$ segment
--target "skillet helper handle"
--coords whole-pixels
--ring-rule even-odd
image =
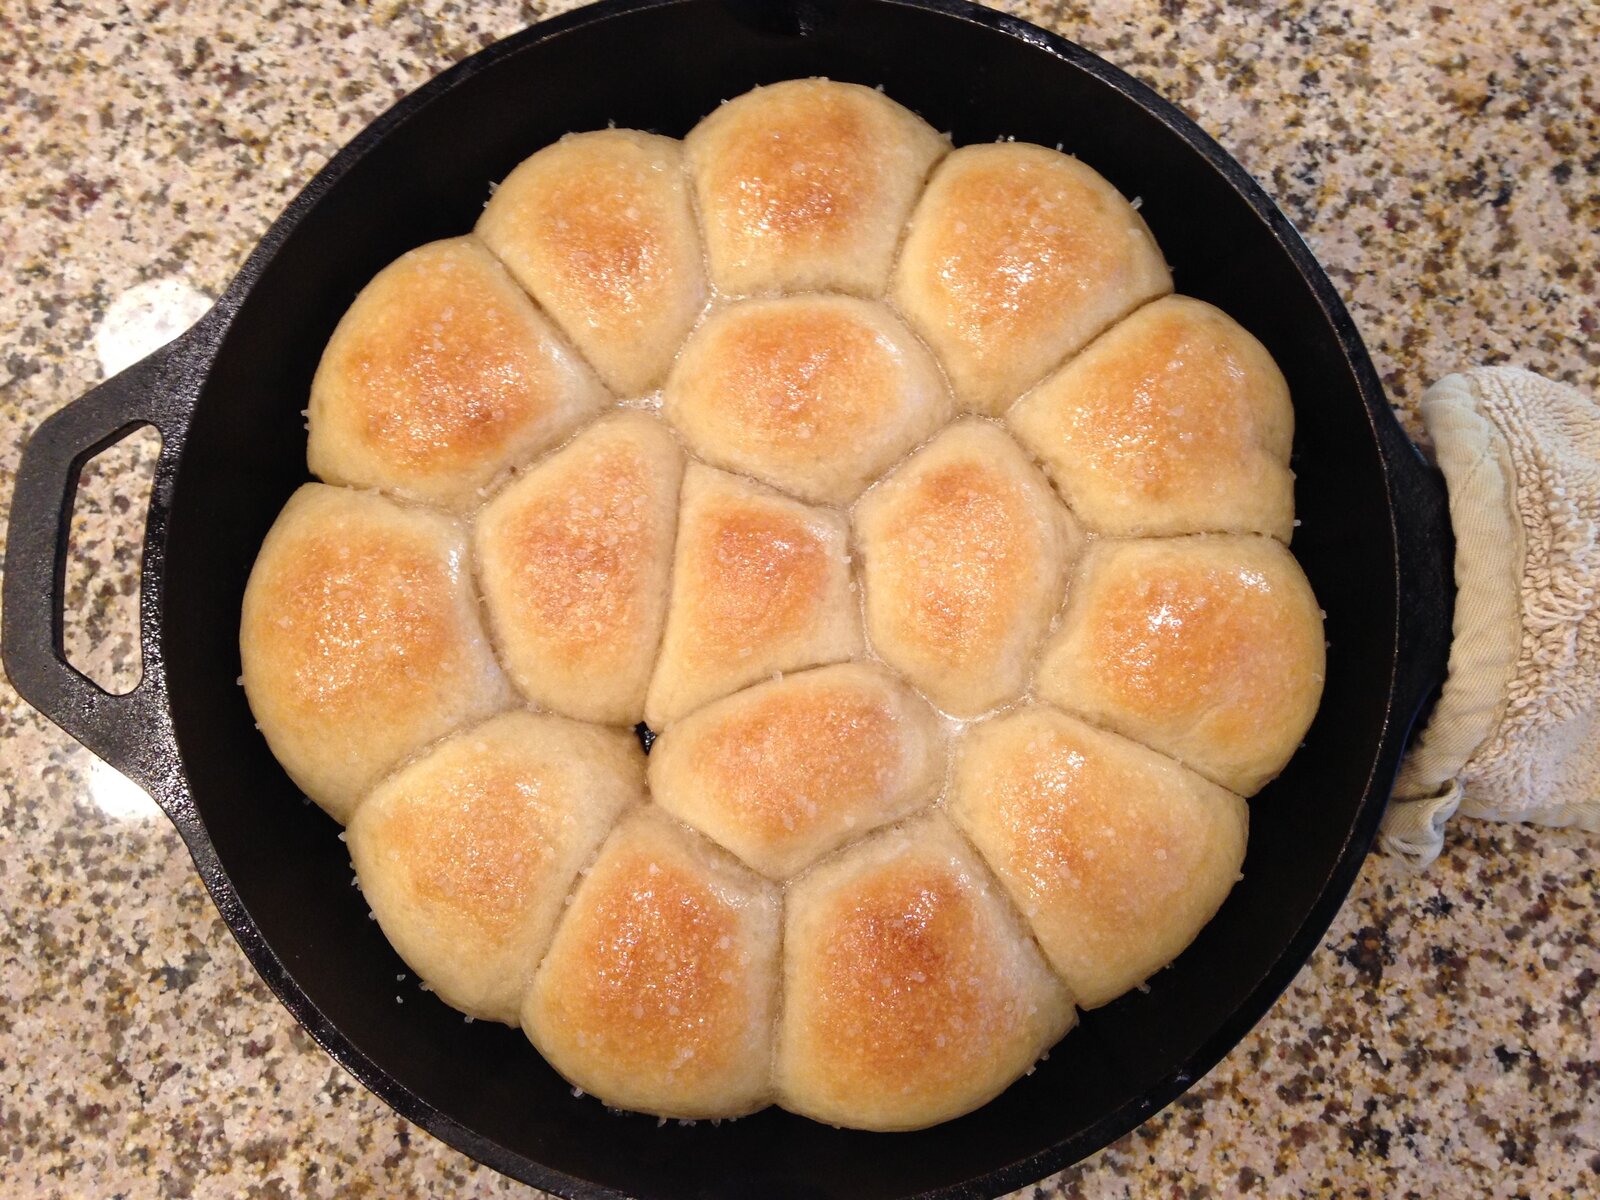
[[[22,451],[10,512],[6,548],[0,645],[7,673],[18,694],[89,749],[139,784],[176,820],[175,805],[183,804],[158,623],[167,535],[178,458],[187,430],[208,341],[202,324],[52,414],[38,426]],[[139,618],[143,671],[139,685],[124,695],[109,694],[66,661],[63,638],[65,575],[71,515],[83,466],[99,452],[146,425],[155,427],[162,439],[149,502],[144,542]]]
[[[1393,440],[1389,461],[1394,465],[1393,487],[1396,511],[1411,514],[1412,519],[1396,522],[1397,569],[1400,583],[1400,604],[1397,616],[1398,668],[1395,715],[1412,730],[1424,724],[1447,673],[1456,595],[1454,575],[1455,544],[1445,477],[1438,467],[1429,462],[1396,423],[1386,431]]]

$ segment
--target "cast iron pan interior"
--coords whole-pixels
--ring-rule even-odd
[[[1020,22],[960,3],[653,1],[602,4],[535,27],[461,64],[384,116],[321,174],[275,226],[203,331],[175,348],[163,384],[196,397],[186,443],[179,414],[164,426],[177,468],[163,564],[154,520],[146,651],[158,696],[163,670],[180,757],[174,792],[165,798],[226,918],[261,972],[318,1040],[404,1115],[503,1172],[569,1196],[854,1197],[994,1194],[1036,1179],[1105,1145],[1169,1101],[1243,1037],[1317,944],[1369,844],[1406,729],[1435,666],[1398,674],[1410,621],[1447,625],[1438,594],[1421,598],[1406,547],[1430,539],[1429,489],[1391,416],[1349,318],[1310,255],[1248,176],[1173,108],[1092,56]],[[665,1126],[575,1097],[515,1030],[472,1024],[416,988],[361,902],[335,825],[303,800],[267,751],[236,683],[241,592],[260,542],[288,494],[306,478],[302,411],[320,351],[354,293],[385,263],[420,243],[469,230],[494,180],[561,133],[617,123],[680,136],[721,100],[763,82],[811,74],[878,85],[963,143],[1009,136],[1067,148],[1138,198],[1183,291],[1220,305],[1263,340],[1286,372],[1296,404],[1299,530],[1294,547],[1327,611],[1331,658],[1322,712],[1286,774],[1254,800],[1246,876],[1198,942],[1149,988],[1088,1015],[1039,1070],[977,1113],[927,1132],[889,1136],[832,1130],[773,1110],[729,1125]],[[67,706],[35,700],[71,729]],[[8,627],[7,662],[24,662]],[[164,712],[143,739],[161,741]]]

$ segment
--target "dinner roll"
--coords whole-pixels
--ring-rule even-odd
[[[736,1117],[764,1106],[771,1098],[772,1037],[777,1008],[780,897],[776,889],[651,805],[624,819],[580,884],[523,1006],[523,1027],[542,1055],[568,1080],[613,1106],[678,1118]]]
[[[931,167],[949,149],[948,141],[915,115],[870,87],[806,78],[759,87],[719,107],[699,123],[684,141],[699,205],[712,283],[725,294],[742,295],[787,291],[836,290],[874,297],[883,294],[903,225]]]
[[[243,601],[241,681],[271,748],[296,782],[341,822],[367,905],[412,972],[467,1016],[517,1024],[576,1095],[669,1119],[732,1118],[777,1103],[801,1117],[865,1131],[917,1130],[973,1111],[1018,1079],[1091,1007],[1106,1004],[1181,954],[1224,903],[1246,857],[1249,795],[1282,768],[1307,732],[1322,693],[1326,646],[1318,605],[1292,556],[1294,415],[1285,379],[1262,344],[1217,308],[1179,295],[1135,201],[1068,154],[1014,142],[960,148],[874,88],[813,78],[759,86],[704,117],[683,140],[615,128],[570,134],[524,159],[492,193],[471,235],[421,246],[376,275],[334,330],[312,385],[308,462],[326,482],[295,492],[262,548]],[[1205,968],[1197,960],[1162,977],[1170,989]]]
[[[1134,208],[1097,171],[1064,154],[1024,142],[966,146],[952,153],[935,171],[914,213],[896,271],[893,292],[899,308],[938,354],[949,374],[959,403],[975,412],[999,415],[1033,383],[1111,324],[1146,301],[1171,290],[1170,274],[1151,234]]]
[[[708,705],[663,733],[652,748],[649,767],[650,790],[657,803],[738,855],[748,865],[773,879],[783,880],[845,842],[907,814],[934,798],[943,782],[945,760],[942,730],[935,712],[894,676],[876,665],[848,663],[814,669],[755,686]]]
[[[942,814],[934,813],[850,848],[804,875],[789,891],[784,936],[784,1005],[778,1033],[777,1082],[783,1107],[828,1123],[881,1131],[919,1129],[979,1107],[1008,1086],[1065,1033],[1075,1019],[1071,996],[1047,966],[974,855]]]
[[[1047,957],[1084,1008],[1098,1007],[1142,982],[1186,948],[1221,905],[1239,875],[1246,848],[1248,808],[1239,797],[1149,749],[1044,707],[1031,707],[971,729],[960,748],[947,811],[978,848],[1030,925]]]
[[[862,558],[867,632],[876,652],[950,715],[972,717],[1013,699],[1022,691],[1036,651],[1061,600],[1065,576],[1082,540],[1070,515],[1052,493],[1046,480],[1001,428],[982,420],[966,420],[950,427],[865,495],[856,508],[856,533]]]
[[[318,365],[310,400],[308,461],[312,472],[328,483],[373,487],[459,510],[473,506],[500,471],[526,460],[563,438],[606,399],[604,389],[490,253],[471,237],[429,243],[402,256],[368,283],[341,320]]]
[[[712,315],[691,338],[671,373],[664,392],[664,411],[697,455],[714,465],[745,472],[813,503],[849,504],[878,475],[947,422],[953,405],[939,367],[915,336],[884,306],[834,294],[739,302]]]
[[[672,435],[653,416],[623,411],[602,419],[504,490],[480,513],[475,532],[476,561],[491,627],[513,682],[534,703],[580,719],[630,725],[639,722],[665,616],[683,458]]]
[[[1213,535],[1149,541],[1097,540],[1085,553],[1060,625],[1041,661],[1036,690],[1044,698],[1087,719],[1154,747],[1242,795],[1252,795],[1283,768],[1307,731],[1319,703],[1325,672],[1325,644],[1320,609],[1302,570],[1282,543],[1263,537]]]
[[[850,573],[845,521],[837,512],[802,505],[747,480],[696,464],[684,476],[671,596],[661,650],[646,698],[646,720],[657,732],[705,703],[772,674],[853,658],[861,651],[862,633]]]
[[[508,702],[509,692],[481,628],[467,570],[465,536],[457,522],[439,514],[400,505],[371,493],[308,483],[293,494],[268,533],[251,573],[243,599],[240,642],[244,689],[258,725],[277,759],[300,788],[341,823],[348,820],[358,801],[402,758],[463,724],[483,718]]]
[[[1293,475],[1289,469],[1294,417],[1285,379],[1264,347],[1225,313],[1199,300],[1172,295],[1150,303],[1109,330],[1011,409],[1006,419],[1020,441],[1039,459],[1087,529],[1115,536],[1155,536],[1208,532],[1262,533],[1289,541],[1294,517]]]
[[[349,825],[348,844],[364,896],[388,939],[408,965],[445,1003],[473,1016],[519,1025],[521,1004],[580,868],[589,862],[621,812],[643,796],[644,754],[632,733],[602,729],[554,717],[512,711],[449,738],[381,784],[360,807]]]
[[[587,357],[613,391],[623,395],[640,395],[658,385],[707,298],[703,259],[678,140],[630,130],[610,129],[569,135],[524,160],[493,193],[475,231]]]

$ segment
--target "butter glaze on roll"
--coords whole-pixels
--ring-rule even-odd
[[[970,837],[1030,925],[1047,957],[1085,1009],[1098,1007],[1141,983],[1184,950],[1220,907],[1238,877],[1246,846],[1248,808],[1241,798],[1143,746],[1046,708],[1032,707],[972,728],[960,748],[947,810]]]
[[[941,358],[962,407],[991,416],[1003,413],[1022,393],[1109,326],[1146,301],[1171,291],[1171,277],[1150,232],[1132,206],[1097,171],[1064,154],[1025,142],[966,146],[953,152],[936,169],[914,213],[895,275],[893,293],[897,306]]]
[[[737,1117],[771,1102],[771,1042],[777,1007],[780,898],[776,889],[654,807],[643,808],[623,821],[579,886],[523,1007],[523,1027],[543,1056],[568,1080],[613,1105],[676,1118]]]
[[[860,654],[862,639],[857,603],[851,580],[845,521],[840,514],[787,499],[754,482],[700,465],[690,465],[684,478],[671,598],[660,654],[646,699],[646,720],[657,732],[707,702],[773,674],[849,659]]]
[[[252,569],[243,600],[240,640],[243,685],[256,721],[274,754],[300,788],[339,822],[346,822],[363,795],[400,760],[461,725],[486,716],[508,702],[509,692],[482,630],[468,572],[465,534],[457,522],[443,515],[398,504],[373,494],[309,483],[296,491],[277,518]]]
[[[850,663],[824,667],[756,685],[703,708],[662,734],[651,750],[649,776],[655,802],[737,854],[749,866],[775,880],[786,879],[845,842],[919,809],[936,795],[944,779],[945,755],[941,726],[933,710],[892,674],[874,665]]]
[[[1086,528],[1112,536],[1157,536],[1209,532],[1261,533],[1289,542],[1294,518],[1293,475],[1289,468],[1294,416],[1286,383],[1275,362],[1257,340],[1218,309],[1192,298],[1173,296],[1152,302],[1108,331],[1011,409],[1006,419],[1020,441],[1039,459]]]
[[[324,482],[375,488],[461,511],[475,506],[498,475],[560,441],[607,399],[605,391],[583,360],[575,355],[493,256],[472,237],[430,243],[402,256],[367,284],[341,320],[318,365],[309,406],[309,467]]]
[[[683,168],[681,144],[677,140],[631,130],[604,130],[570,135],[528,158],[496,189],[478,223],[476,233],[553,318],[619,396],[642,395],[658,385],[707,298],[702,251]]]
[[[946,423],[952,414],[952,401],[940,369],[918,339],[885,306],[844,296],[811,295],[739,302],[712,314],[688,341],[665,387],[662,410],[701,459],[723,468],[743,472],[814,503],[847,504],[888,467]]]
[[[856,507],[856,530],[863,567],[867,629],[874,650],[945,711],[958,717],[974,717],[1016,697],[1024,687],[1036,651],[1061,600],[1066,573],[1082,541],[1075,524],[1038,470],[1002,429],[983,420],[965,420],[949,428],[873,488]]]
[[[1299,565],[1282,544],[1270,538],[1217,535],[1146,541],[1097,541],[1086,551],[1060,626],[1041,659],[1037,693],[1066,710],[1160,750],[1241,795],[1251,796],[1283,768],[1307,731],[1321,698],[1325,668],[1325,642],[1319,606]]]
[[[580,868],[590,861],[622,811],[644,797],[644,755],[632,734],[516,711],[454,735],[387,780],[363,802],[350,824],[348,842],[363,894],[391,943],[412,969],[449,1005],[476,1017],[519,1025],[521,1005]]]
[[[475,549],[488,618],[514,684],[535,704],[584,720],[630,725],[640,720],[665,618],[683,458],[673,437],[657,419],[641,413],[627,412],[606,416],[501,492],[480,514],[475,531]]]
[[[783,1011],[779,1031],[777,1075],[781,1103],[788,1109],[831,1124],[881,1131],[912,1130],[948,1120],[982,1105],[1014,1081],[1072,1026],[1073,1000],[1045,963],[982,867],[942,814],[935,813],[862,842],[825,861],[792,886],[787,897]]]
[[[917,116],[870,87],[819,79],[793,80],[757,88],[720,106],[697,125],[684,141],[696,190],[712,283],[727,296],[793,291],[836,290],[875,298],[884,292],[901,232],[930,168],[949,150],[949,143]]]

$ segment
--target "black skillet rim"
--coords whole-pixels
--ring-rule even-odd
[[[1341,906],[1371,845],[1415,709],[1435,680],[1426,655],[1407,656],[1426,637],[1407,621],[1403,603],[1397,615],[1388,707],[1374,765],[1354,820],[1326,885],[1293,937],[1241,1006],[1192,1055],[1143,1096],[1103,1116],[1094,1124],[1032,1155],[973,1179],[917,1194],[927,1200],[994,1195],[1032,1183],[1108,1145],[1170,1103],[1219,1062],[1261,1019],[1312,954]],[[961,0],[872,0],[887,7],[929,11],[1016,38],[1061,60],[1141,107],[1204,159],[1261,220],[1308,287],[1331,327],[1360,394],[1379,450],[1396,550],[1395,586],[1406,591],[1404,561],[1427,535],[1399,519],[1398,513],[1427,490],[1415,478],[1422,464],[1393,415],[1364,345],[1339,295],[1300,235],[1257,182],[1189,117],[1150,88],[1092,53],[1019,18]],[[462,1152],[510,1177],[575,1200],[626,1197],[610,1187],[553,1170],[462,1125],[408,1089],[369,1059],[313,1004],[244,910],[192,804],[178,802],[171,812],[205,883],[245,953],[285,1007],[325,1051],[396,1112]],[[605,0],[540,22],[487,47],[443,72],[396,103],[347,144],[290,203],[255,248],[207,320],[219,341],[254,284],[303,217],[360,158],[425,106],[507,56],[571,30],[643,11],[673,7],[683,0]]]

